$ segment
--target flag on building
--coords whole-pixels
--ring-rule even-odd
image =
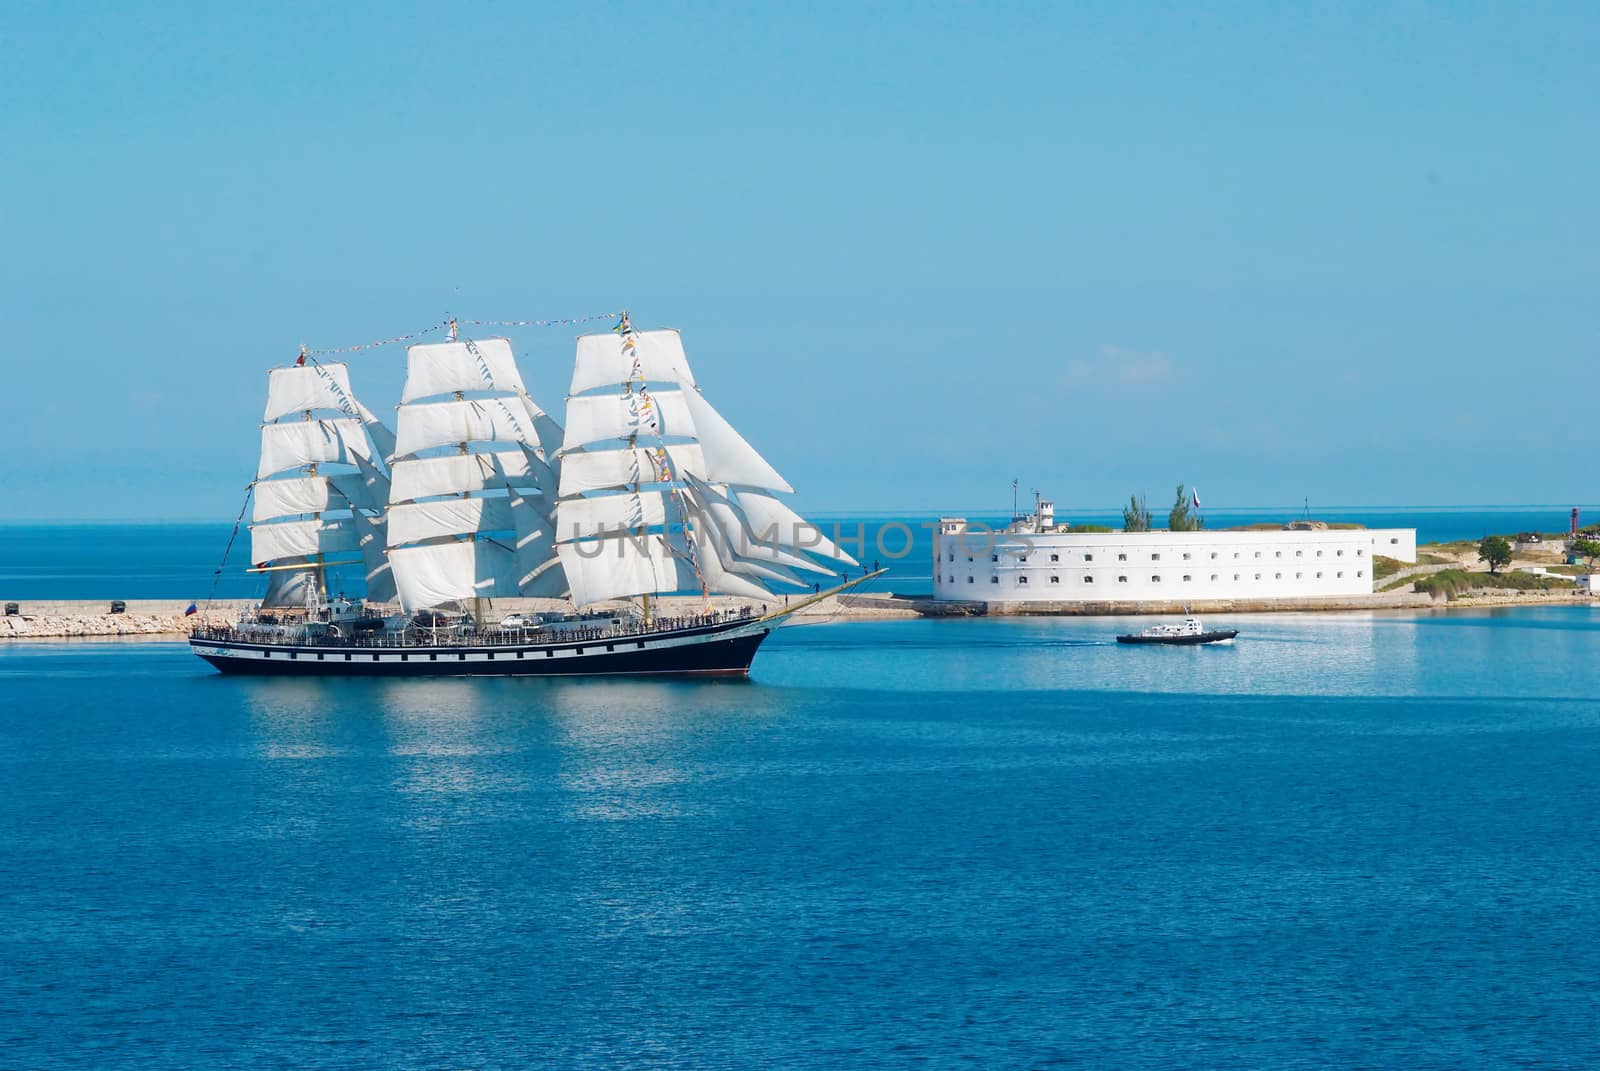
[[[197,613],[197,606],[195,603],[191,602],[184,613],[186,617]]]
[[[1192,494],[1193,508],[1198,509],[1202,507],[1198,495],[1198,491],[1196,487],[1195,489],[1192,489]]]

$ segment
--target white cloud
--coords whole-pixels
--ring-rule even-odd
[[[1092,357],[1074,359],[1068,363],[1065,378],[1068,385],[1078,388],[1098,386],[1104,388],[1146,388],[1172,382],[1179,372],[1171,359],[1159,352],[1134,350],[1103,343]]]

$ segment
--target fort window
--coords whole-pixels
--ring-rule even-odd
[[[1344,572],[1340,571],[1336,573],[1336,577],[1338,578],[1342,578],[1343,577],[1343,573]]]
[[[1053,553],[1050,556],[1050,562],[1058,562],[1060,559],[1059,554]]]
[[[1154,575],[1150,578],[1152,583],[1158,583],[1161,581],[1161,577],[1158,575]]]
[[[1218,574],[1210,574],[1210,580],[1214,582],[1218,580],[1219,578]]]
[[[991,555],[991,562],[997,563],[999,559],[997,554],[993,554],[995,555]]]
[[[1357,548],[1356,552],[1356,556],[1364,556],[1364,549]]]
[[[1087,553],[1083,556],[1085,561],[1093,561],[1094,557],[1092,553]]]
[[[1182,559],[1186,561],[1190,559],[1191,555],[1187,552],[1182,554]]]
[[[1126,553],[1119,553],[1116,560],[1122,561],[1126,561],[1127,557]]]
[[[1303,553],[1301,550],[1296,550],[1295,555],[1297,558],[1302,557]]]
[[[1361,570],[1357,570],[1357,574],[1356,574],[1358,578],[1364,576],[1364,572]]]
[[[1026,576],[1019,576],[1017,579],[1017,583],[1020,585],[1025,585],[1029,582],[1029,578]]]
[[[1060,579],[1059,576],[1053,575],[1050,578],[1050,582],[1053,584],[1059,584]]]
[[[1185,574],[1182,578],[1184,582],[1190,582],[1192,579],[1191,575]]]
[[[974,578],[970,574],[967,578],[967,583],[970,584],[974,583]]]
[[[1336,555],[1338,556],[1342,556],[1343,554],[1343,549],[1341,548],[1336,551]]]
[[[1317,579],[1321,579],[1323,575],[1322,572],[1319,571],[1315,574]]]
[[[1316,553],[1317,556],[1320,557],[1323,555],[1323,551],[1319,549]]]
[[[1275,551],[1275,558],[1282,558],[1282,551]]]
[[[1391,538],[1390,541],[1391,544],[1398,544],[1400,539],[1396,538]]]
[[[1128,578],[1124,575],[1118,577],[1118,583],[1127,583]]]
[[[1274,574],[1274,580],[1282,580],[1282,573],[1280,572]]]
[[[1091,584],[1095,581],[1093,576],[1085,576],[1083,579],[1084,583]]]
[[[1233,581],[1238,581],[1240,578],[1240,574],[1235,573],[1233,576]]]
[[[1151,558],[1152,561],[1160,561],[1160,553],[1152,553]]]
[[[1028,559],[1026,555],[1021,555],[1018,561],[1025,563]]]
[[[998,584],[999,580],[998,576],[996,575],[990,577],[990,582],[994,584]]]
[[[1262,574],[1258,573],[1254,573],[1254,580],[1260,580],[1262,575]]]

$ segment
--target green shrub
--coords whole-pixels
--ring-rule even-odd
[[[1558,577],[1546,577],[1518,571],[1499,574],[1484,572],[1469,572],[1464,569],[1447,569],[1414,579],[1413,591],[1453,600],[1460,594],[1476,589],[1553,590],[1571,587],[1570,582]]]

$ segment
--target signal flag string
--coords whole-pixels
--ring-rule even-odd
[[[447,318],[442,321],[408,334],[350,346],[305,349],[307,355],[322,356],[357,352],[403,342],[409,342],[449,327],[453,318]],[[600,320],[615,319],[622,314],[615,312],[605,312],[583,317],[536,320],[455,320],[458,326],[533,327],[545,327],[582,324]]]
[[[205,604],[208,612],[214,599],[215,591],[241,527],[248,507],[255,484],[253,482],[246,487],[244,501],[224,551],[221,562],[214,572],[210,589]]]

